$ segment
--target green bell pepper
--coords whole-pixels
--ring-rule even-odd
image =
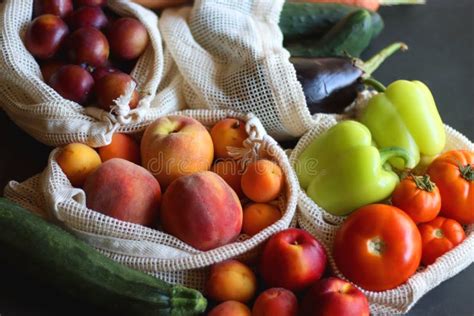
[[[399,181],[397,174],[391,171],[390,166],[384,163],[390,158],[399,157],[410,163],[412,162],[410,156],[406,150],[394,147],[379,150],[372,145],[372,137],[367,127],[358,122],[349,120],[337,124],[316,138],[312,142],[299,157],[295,168],[301,185],[311,199],[327,211],[335,215],[345,215],[362,206],[389,198]]]
[[[427,86],[419,81],[398,80],[389,85],[384,92],[378,94],[371,98],[358,119],[369,128],[375,142],[379,148],[394,146],[404,148],[412,156],[413,164],[408,164],[406,168],[413,168],[420,162],[420,158],[433,157],[438,154],[444,149],[446,141],[445,130],[432,95]],[[401,159],[395,158],[390,160],[391,164],[398,169],[402,169],[404,165]]]

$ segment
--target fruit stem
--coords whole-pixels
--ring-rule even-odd
[[[372,77],[367,78],[363,79],[363,83],[373,88],[378,92],[381,92],[379,93],[385,92],[386,88],[384,85]]]
[[[408,46],[404,43],[400,42],[395,42],[381,50],[381,51],[377,53],[368,60],[364,62],[356,61],[356,65],[364,72],[363,77],[364,79],[369,78],[372,74],[385,60],[391,56],[396,52],[400,50],[404,51],[408,50]]]
[[[436,229],[435,229],[433,233],[436,238],[443,238],[444,236],[442,229],[438,229],[440,228]]]
[[[385,249],[385,244],[381,238],[380,237],[376,237],[368,241],[368,245],[369,251],[371,254],[379,256],[382,255]]]
[[[430,179],[429,175],[425,175],[421,176],[411,175],[411,176],[415,183],[418,189],[423,190],[429,192],[433,192],[435,185]]]
[[[414,161],[412,157],[407,150],[404,149],[399,147],[388,147],[380,149],[379,153],[380,153],[381,164],[383,165],[390,159],[394,157],[398,157],[404,160],[405,164],[404,165],[409,167],[415,165]]]
[[[468,164],[464,166],[460,165],[459,164],[459,169],[461,174],[465,180],[470,181],[474,181],[474,165]]]

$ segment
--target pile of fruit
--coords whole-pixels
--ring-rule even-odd
[[[110,144],[97,150],[80,143],[70,144],[61,149],[56,158],[57,162],[72,184],[83,189],[86,195],[88,208],[120,220],[163,230],[199,250],[209,250],[235,241],[241,233],[252,236],[279,220],[282,215],[277,201],[284,188],[284,175],[279,165],[268,159],[246,161],[230,158],[228,148],[241,148],[248,137],[243,120],[231,118],[221,120],[208,131],[205,126],[193,118],[182,116],[165,116],[150,124],[145,131],[139,144],[128,134],[114,134]]]
[[[83,105],[95,105],[109,112],[120,97],[126,95],[129,107],[133,109],[138,105],[139,97],[135,80],[129,74],[138,59],[143,53],[148,45],[149,39],[147,31],[141,22],[134,18],[128,17],[119,17],[105,7],[107,0],[78,0],[73,4],[72,0],[47,0],[43,1],[35,1],[34,12],[34,19],[27,28],[24,39],[25,47],[37,60],[40,66],[44,81],[64,98]]]

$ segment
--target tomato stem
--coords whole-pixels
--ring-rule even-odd
[[[368,245],[369,251],[371,254],[378,256],[382,255],[384,251],[386,246],[383,240],[379,237],[376,237],[368,241]]]
[[[465,180],[470,181],[474,181],[474,169],[473,165],[469,164],[465,165],[466,166],[459,165],[459,169],[461,174]]]
[[[442,229],[438,229],[440,228],[434,230],[434,236],[437,238],[442,238],[444,237],[444,233],[443,233]]]
[[[418,189],[423,190],[428,192],[432,192],[434,189],[436,185],[430,179],[429,175],[426,175],[420,176],[413,175],[411,176],[415,183]]]

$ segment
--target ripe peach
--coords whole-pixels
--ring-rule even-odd
[[[297,316],[298,310],[298,302],[296,296],[290,291],[286,289],[282,288],[270,288],[261,293],[257,298],[252,309],[252,316]]]
[[[81,187],[84,183],[88,175],[98,167],[101,163],[100,157],[94,149],[84,144],[77,143],[73,143],[63,147],[56,158],[57,162],[73,186],[77,187]]]
[[[118,158],[114,158],[105,162],[87,177],[84,187],[87,199],[86,203],[87,207],[120,220],[148,226],[155,226],[158,217],[161,194],[160,186],[156,179],[145,169],[140,166],[123,159]]]
[[[251,300],[256,293],[257,283],[255,275],[249,267],[242,263],[236,260],[228,260],[212,265],[206,287],[206,294],[211,298],[219,302],[233,300],[245,303]]]
[[[88,71],[77,65],[66,65],[59,68],[50,78],[49,85],[64,98],[81,104],[87,103],[91,94],[94,84],[93,78]]]
[[[241,175],[242,173],[241,166],[236,160],[230,159],[224,160],[219,160],[214,163],[211,170],[223,178],[236,193],[240,198],[245,197],[241,188]]]
[[[164,193],[160,217],[161,223],[165,231],[175,236],[188,244],[200,250],[209,250],[226,244],[235,240],[241,231],[242,223],[242,209],[238,197],[222,178],[208,170],[190,175],[180,177],[172,182]]]
[[[189,117],[175,115],[163,117],[158,119],[147,127],[141,141],[141,145],[142,165],[153,173],[163,187],[166,188],[172,181],[181,176],[188,175],[198,172],[208,170],[212,163],[214,152],[212,140],[210,134],[202,124],[194,119]]]
[[[280,167],[275,163],[269,160],[261,159],[249,164],[243,174],[241,182],[242,189],[246,196],[256,202],[268,202],[277,198],[282,190],[284,183],[283,173]]]
[[[140,151],[138,143],[130,136],[126,134],[117,133],[112,136],[112,142],[108,145],[99,148],[98,152],[103,162],[104,162],[113,158],[121,158],[127,160],[136,164],[140,164]]]
[[[248,135],[245,129],[245,122],[237,119],[232,118],[228,118],[220,121],[212,127],[211,132],[211,136],[213,140],[215,152],[216,157],[221,158],[226,158],[230,157],[228,153],[227,146],[236,147],[243,147],[243,142],[248,136]]]
[[[278,207],[269,204],[261,203],[252,203],[245,206],[243,213],[243,221],[242,232],[251,236],[256,234],[265,228],[271,225],[277,221],[281,218],[281,213]]]
[[[251,316],[251,313],[249,308],[245,305],[239,302],[235,301],[227,301],[225,302],[220,304],[213,308],[208,314],[208,316]]]
[[[27,29],[25,36],[25,46],[30,53],[36,58],[45,59],[52,58],[58,51],[69,32],[68,27],[60,17],[49,14],[42,15],[34,19]]]

